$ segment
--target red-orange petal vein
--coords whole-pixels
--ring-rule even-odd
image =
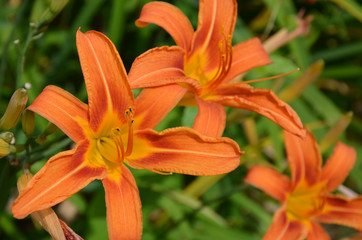
[[[289,191],[291,186],[291,182],[286,176],[279,173],[273,169],[268,167],[259,165],[254,165],[256,166],[251,167],[249,171],[244,180],[245,182],[250,184],[262,190],[274,198],[282,202],[285,200],[286,195]]]
[[[321,173],[320,177],[320,181],[327,181],[327,191],[331,191],[337,188],[341,184],[342,184],[345,179],[354,166],[356,159],[356,153],[355,149],[344,144],[340,142],[338,142],[331,156],[323,167]]]
[[[201,134],[206,136],[218,138],[222,136],[224,129],[225,129],[226,115],[225,107],[222,105],[217,103],[207,102],[197,97],[196,98],[198,105],[198,113],[194,120],[193,129],[197,130]]]
[[[56,125],[68,136],[74,141],[77,142],[85,138],[83,128],[79,123],[79,119],[83,120],[84,122],[88,122],[88,106],[75,97],[71,94],[64,90],[55,86],[49,86],[46,87],[43,91],[32,103],[28,108],[28,109],[37,113]]]
[[[142,218],[141,203],[136,183],[132,174],[126,167],[122,165],[120,171],[120,179],[117,180],[106,178],[102,180],[105,191],[107,212],[107,223],[109,238],[113,239],[134,240],[141,239],[142,233]]]
[[[305,140],[288,132],[284,131],[285,141],[287,156],[288,161],[291,169],[292,180],[293,184],[297,184],[300,180],[305,178],[311,184],[315,183],[320,173],[321,168],[322,160],[317,143],[313,135],[308,131]]]
[[[129,159],[140,166],[144,166],[147,169],[154,169],[160,171],[179,173],[194,175],[215,175],[230,172],[239,166],[241,153],[237,144],[230,139],[226,138],[215,139],[201,136],[196,130],[183,127],[168,129],[158,133],[152,130],[144,130],[135,132],[135,144],[140,141],[139,150],[135,155],[131,155]],[[129,163],[132,167],[139,168],[139,167]]]
[[[33,212],[51,207],[60,202],[63,201],[84,187],[93,180],[105,177],[106,173],[106,168],[92,168],[87,165],[84,158],[88,143],[84,142],[80,142],[74,150],[62,152],[52,157],[40,171],[34,176],[25,189],[21,192],[19,196],[12,205],[12,211],[15,218],[23,218]]]
[[[299,136],[305,137],[305,130],[297,114],[290,106],[279,99],[271,90],[254,88],[246,84],[240,83],[230,83],[228,84],[223,84],[217,87],[212,93],[209,100],[210,101],[222,104],[226,106],[243,109],[255,112],[268,118],[276,123],[288,131]]]
[[[119,117],[124,119],[124,111],[130,107],[134,107],[134,103],[133,94],[129,86],[126,72],[121,59],[113,43],[104,35],[95,31],[90,31],[83,33],[78,29],[77,36],[77,47],[81,65],[87,89],[89,107],[90,127],[94,130],[96,130],[102,121],[106,113],[110,111],[120,114]]]

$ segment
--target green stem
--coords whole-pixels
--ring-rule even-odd
[[[29,30],[24,44],[22,49],[21,50],[17,65],[17,70],[16,87],[17,89],[21,87],[22,87],[21,78],[22,73],[24,68],[25,58],[26,50],[27,52],[30,43],[33,39],[33,38],[36,34],[38,30],[38,24],[32,23],[30,23],[29,26]]]
[[[71,141],[69,138],[68,140],[66,135],[61,135],[48,142],[43,145],[35,147],[34,149],[31,149],[31,145],[35,142],[34,139],[29,139],[25,144],[25,146],[26,152],[19,157],[19,161],[21,162],[23,166],[27,163],[31,164],[41,159],[50,157],[53,153],[58,151],[62,148],[70,143]],[[58,143],[56,147],[49,148],[55,143]],[[46,152],[46,154],[36,154],[40,152]]]
[[[23,18],[25,9],[26,9],[29,2],[30,1],[27,0],[23,1],[18,10],[18,13],[12,29],[10,34],[4,46],[1,59],[0,68],[0,89],[4,89],[2,87],[5,77],[5,73],[8,61],[8,51],[11,43],[13,42],[15,33],[18,28],[18,26]]]
[[[343,8],[353,16],[361,22],[362,22],[362,9],[361,5],[356,2],[352,0],[331,0],[334,2],[342,8]]]

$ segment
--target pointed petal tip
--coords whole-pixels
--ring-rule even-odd
[[[30,214],[27,214],[21,213],[20,209],[16,204],[16,200],[11,206],[11,211],[13,215],[13,217],[17,219],[21,219],[25,218],[25,217]]]

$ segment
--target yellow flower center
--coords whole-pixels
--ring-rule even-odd
[[[318,183],[310,186],[305,180],[301,180],[295,188],[293,192],[288,195],[286,199],[287,205],[287,217],[291,220],[296,220],[302,222],[306,222],[312,217],[322,212],[324,207],[325,201],[326,189],[325,191],[326,183],[324,182]]]
[[[119,179],[121,173],[120,170],[120,165],[124,163],[129,164],[134,167],[136,166],[139,168],[149,170],[158,174],[167,175],[172,174],[163,172],[157,170],[143,165],[135,161],[137,159],[141,159],[149,154],[149,145],[143,140],[138,138],[134,139],[133,132],[133,112],[131,107],[125,113],[125,117],[127,121],[127,125],[116,120],[116,117],[112,115],[105,117],[102,130],[97,133],[94,133],[88,130],[87,135],[90,140],[90,149],[87,158],[91,166],[98,167],[106,167],[108,172],[107,174],[109,178]],[[132,153],[133,148],[137,148],[137,152]],[[116,125],[123,127],[112,127]]]
[[[221,83],[228,72],[230,68],[232,61],[232,54],[233,50],[231,42],[231,35],[227,36],[226,37],[222,28],[222,34],[224,39],[220,40],[218,48],[219,52],[218,67],[208,72],[205,71],[206,67],[207,59],[209,53],[205,52],[206,44],[203,48],[196,52],[191,56],[185,56],[184,63],[184,69],[185,75],[189,77],[197,80],[202,87],[203,91],[201,95],[207,94],[212,89],[216,87]]]

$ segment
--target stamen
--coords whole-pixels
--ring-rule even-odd
[[[123,143],[119,128],[116,128],[112,130],[112,134],[111,137],[114,142],[115,142],[117,151],[118,161],[123,161],[124,157],[125,156]],[[121,149],[121,153],[120,155],[120,151]]]
[[[131,107],[129,107],[126,111],[125,113],[128,124],[128,133],[127,148],[125,153],[125,157],[129,156],[132,152],[133,148],[133,128],[132,123],[133,125],[133,118],[132,120],[133,115],[133,111]]]
[[[244,81],[241,83],[245,83],[247,84],[252,83],[259,82],[272,79],[279,78],[290,74],[300,70],[300,68],[296,68],[298,69],[295,69],[289,72],[282,74],[270,77],[260,79],[252,80]]]
[[[226,76],[229,71],[231,67],[232,61],[233,49],[231,41],[232,36],[230,35],[226,36],[224,31],[224,27],[222,27],[221,32],[222,35],[224,39],[220,41],[218,46],[220,53],[220,57],[218,69],[214,76],[211,80],[209,80],[207,88],[213,88],[217,86],[222,82],[224,77]]]
[[[158,174],[165,175],[171,175],[174,173],[170,172],[164,172],[149,168],[142,165],[138,163],[137,163],[134,161],[128,159],[126,160],[137,166],[143,169],[144,169],[154,172]]]

